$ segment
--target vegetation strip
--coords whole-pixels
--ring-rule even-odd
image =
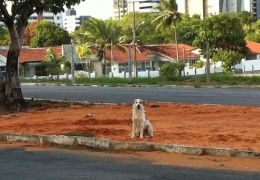
[[[173,144],[148,143],[144,142],[126,142],[110,140],[110,139],[90,137],[71,136],[59,135],[44,135],[32,134],[10,133],[0,133],[0,142],[19,142],[36,144],[41,145],[61,146],[66,147],[74,147],[89,148],[97,150],[118,151],[159,151],[173,153],[180,153],[198,155],[203,155],[226,156],[241,157],[260,158],[260,152],[225,148],[214,148],[216,147],[207,148],[192,146]]]

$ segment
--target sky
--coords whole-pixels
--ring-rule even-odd
[[[77,11],[77,15],[90,15],[90,16],[102,19],[108,19],[113,16],[113,0],[85,0],[83,3],[83,0],[80,4],[75,6],[75,8]]]

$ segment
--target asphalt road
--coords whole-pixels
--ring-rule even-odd
[[[141,98],[147,100],[167,102],[174,102],[197,103],[219,104],[238,105],[253,105],[260,106],[260,89],[247,89],[237,88],[239,89],[232,88],[228,89],[214,88],[182,88],[160,87],[95,87],[73,86],[75,87],[67,86],[33,86],[23,85],[22,88],[25,97],[34,97],[46,99],[70,100],[81,101],[97,102],[110,103],[130,103],[136,98]]]
[[[21,148],[10,148],[6,149],[0,149],[0,180],[19,180],[17,179],[25,180],[49,180],[53,179],[58,180],[88,180],[86,179],[95,180],[135,180],[139,179],[146,180],[156,180],[161,179],[165,180],[169,179],[180,180],[245,180],[260,180],[260,173],[236,172],[234,171],[206,170],[176,167],[172,166],[154,165],[151,162],[129,157],[125,158],[119,157],[118,158],[106,156],[100,156],[96,153],[86,152],[84,155],[77,152],[63,151],[26,151]]]

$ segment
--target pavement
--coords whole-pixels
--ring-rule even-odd
[[[165,87],[96,87],[74,86],[39,86],[23,85],[22,90],[25,97],[32,98],[50,99],[61,100],[83,101],[87,101],[97,103],[132,103],[133,99],[139,98],[150,101],[173,102],[181,103],[214,104],[237,105],[245,105],[260,106],[260,93],[259,89],[245,88],[187,88]]]
[[[152,161],[128,155],[122,156],[107,154],[100,152],[95,152],[85,151],[83,152],[71,150],[51,149],[42,148],[38,149],[33,148],[29,145],[23,147],[15,145],[9,145],[0,147],[0,177],[4,180],[15,180],[19,179],[34,180],[44,180],[48,179],[63,180],[88,180],[86,179],[95,180],[140,180],[156,180],[161,179],[165,180],[169,179],[180,180],[228,180],[260,180],[260,172],[249,172],[225,170],[202,169],[198,168],[188,168],[166,165],[154,164]]]

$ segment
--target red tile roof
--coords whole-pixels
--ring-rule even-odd
[[[21,63],[30,62],[41,62],[46,60],[46,56],[47,54],[46,52],[47,48],[23,48],[21,51],[19,58],[19,62]],[[60,46],[56,47],[53,48],[58,56],[62,56],[62,47]],[[0,54],[6,57],[7,57],[8,50],[0,50]]]
[[[160,45],[156,45],[138,46],[137,49],[137,61],[148,61],[151,59],[150,55],[157,55],[165,57],[172,59],[176,59],[176,48],[175,44],[164,44]],[[196,59],[200,57],[199,55],[192,53],[194,52],[191,52],[197,48],[184,44],[178,44],[179,54],[179,58],[180,60],[187,59]],[[126,62],[127,62],[129,57],[129,53],[128,46],[124,46],[125,53],[121,51],[117,48],[113,48],[113,61]],[[106,52],[106,59],[111,60],[111,53],[109,49],[107,49]],[[133,59],[133,55],[132,53],[132,57]]]
[[[247,47],[249,48],[252,53],[260,54],[260,43],[259,43],[252,41],[247,40],[246,43],[247,43]]]

